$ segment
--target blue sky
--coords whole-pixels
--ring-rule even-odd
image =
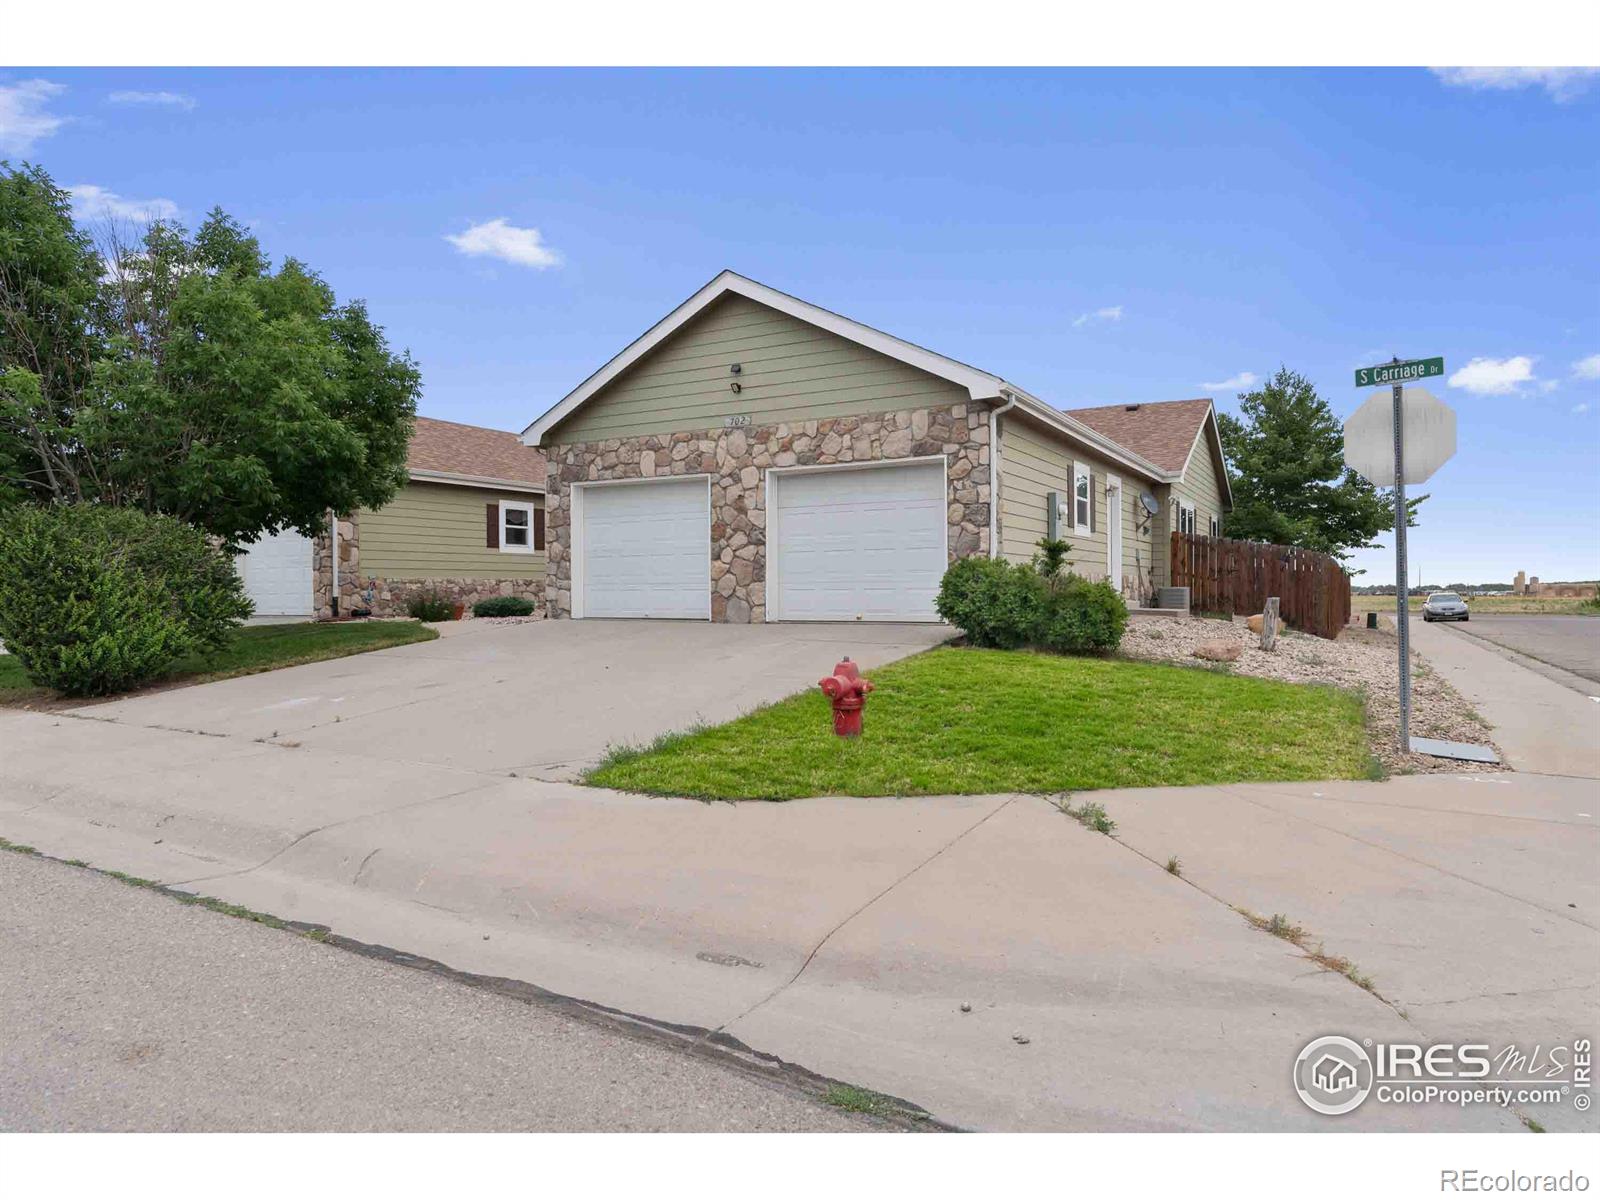
[[[424,414],[518,430],[724,266],[1002,375],[1061,407],[1209,395],[1232,411],[1238,379],[1288,365],[1312,378],[1342,418],[1359,405],[1352,369],[1391,356],[1444,355],[1451,378],[1429,386],[1459,412],[1459,455],[1435,476],[1411,550],[1428,582],[1600,575],[1600,80],[1391,70],[727,71],[440,70],[338,71],[10,69],[0,75],[0,156],[39,162],[78,193],[84,211],[170,212],[191,223],[215,204],[253,225],[269,254],[306,260],[345,298],[358,296],[424,370]],[[1366,552],[1367,583],[1393,577],[1391,556]]]

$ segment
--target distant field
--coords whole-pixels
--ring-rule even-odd
[[[1600,616],[1600,610],[1593,602],[1572,598],[1550,598],[1507,596],[1494,597],[1468,597],[1469,611],[1490,614],[1527,614],[1550,615],[1587,613]],[[1394,596],[1358,596],[1352,596],[1352,612],[1376,611],[1381,612],[1394,612],[1396,605]],[[1426,595],[1411,594],[1409,606],[1412,611],[1420,610],[1426,599]]]

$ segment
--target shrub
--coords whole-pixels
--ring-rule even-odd
[[[1127,607],[1119,593],[1106,581],[1092,582],[1070,575],[1048,593],[1035,642],[1041,648],[1059,653],[1104,653],[1115,649],[1121,641],[1128,618]]]
[[[1046,587],[1040,576],[1030,567],[984,557],[968,557],[951,564],[942,579],[935,606],[942,619],[961,630],[973,646],[1012,649],[1031,643],[1045,609]]]
[[[1126,603],[1108,582],[1090,582],[1062,570],[1067,543],[1040,541],[1040,552],[1030,565],[1016,565],[984,557],[963,558],[949,567],[942,580],[935,606],[942,619],[960,629],[973,646],[1007,649],[1031,646],[1059,653],[1107,652],[1119,645],[1128,619]]]
[[[536,607],[532,601],[518,596],[494,596],[477,601],[473,606],[474,617],[511,617],[532,615]]]
[[[454,619],[455,603],[436,591],[430,589],[415,593],[407,599],[406,610],[409,616],[427,622],[442,622]]]
[[[72,696],[102,695],[135,687],[163,675],[178,658],[220,650],[252,608],[229,558],[196,529],[177,520],[132,509],[81,505],[44,507],[19,506],[0,518],[0,636],[32,682]]]

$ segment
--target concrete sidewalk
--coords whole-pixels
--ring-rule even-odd
[[[1510,766],[1519,771],[1600,779],[1600,703],[1590,697],[1600,694],[1600,687],[1569,673],[1531,662],[1513,651],[1486,643],[1456,627],[1411,621],[1412,647],[1494,727],[1494,735]]]
[[[1335,1122],[1304,1109],[1288,1084],[1290,1063],[1308,1039],[1329,1032],[1394,1041],[1471,1027],[1498,1042],[1595,1033],[1597,808],[1577,781],[1436,776],[1362,784],[1097,793],[1120,825],[1117,839],[1088,832],[1037,797],[949,797],[723,805],[643,798],[450,767],[75,718],[0,711],[0,837],[152,878],[488,975],[509,977],[636,1015],[688,1041],[717,1037],[905,1098],[956,1124],[995,1129],[1520,1129],[1512,1112],[1368,1105]],[[1374,977],[1378,996],[1315,966],[1290,945],[1253,930],[1231,907],[1290,915]],[[1552,1129],[1573,1117],[1560,1111],[1530,1113]],[[1184,860],[1183,879],[1161,869],[1169,853]]]

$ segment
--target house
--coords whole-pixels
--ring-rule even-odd
[[[1172,528],[1210,530],[1231,504],[1214,412],[1208,400],[1062,411],[1003,379],[725,270],[628,346],[526,429],[522,439],[548,458],[546,604],[551,617],[673,617],[720,621],[933,620],[937,584],[950,560],[993,554],[1025,562],[1040,539],[1053,531],[1073,544],[1069,560],[1078,574],[1111,580],[1131,602],[1144,603],[1165,580],[1166,545]]]
[[[1314,1083],[1326,1093],[1337,1095],[1358,1085],[1358,1073],[1354,1066],[1329,1052],[1323,1055],[1313,1067],[1312,1076]]]
[[[488,595],[520,595],[541,603],[544,572],[544,458],[512,433],[418,416],[408,451],[408,481],[385,507],[344,515],[313,540],[291,529],[261,540],[239,559],[239,569],[258,615],[331,617],[365,610],[380,616],[405,614],[407,600],[419,591],[431,591],[468,605]]]

